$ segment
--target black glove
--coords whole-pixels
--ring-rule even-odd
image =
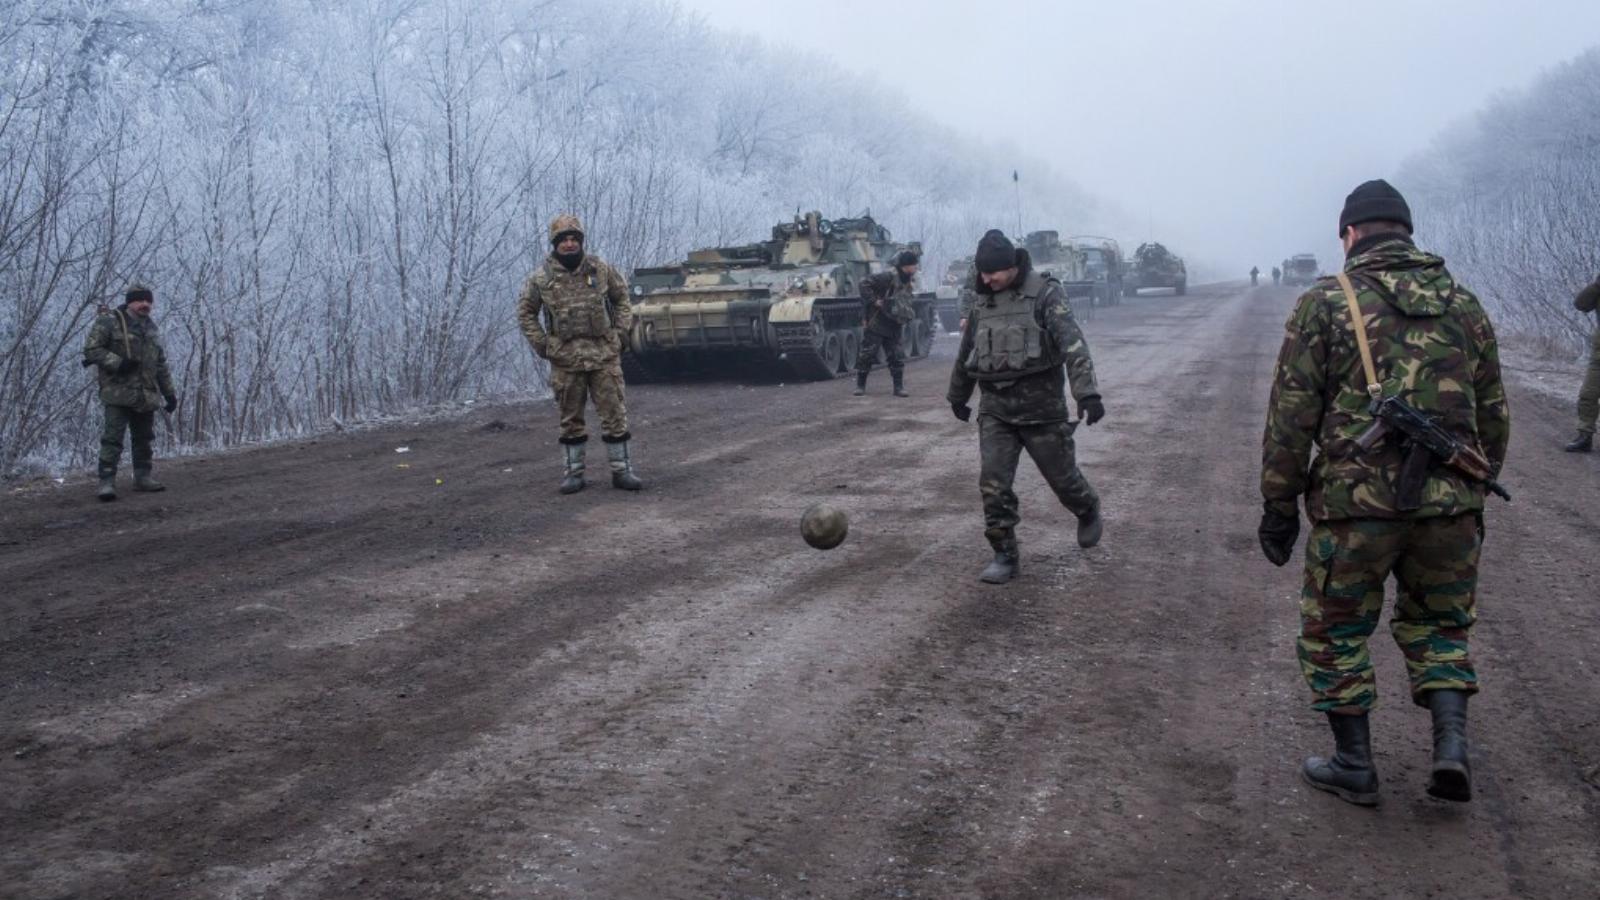
[[[951,406],[954,416],[961,421],[966,422],[970,420],[972,413],[971,407],[964,403],[951,401]]]
[[[1104,417],[1105,411],[1103,404],[1099,396],[1089,396],[1079,402],[1079,417],[1089,425],[1093,425]]]
[[[171,395],[166,398],[164,409],[166,413],[172,413],[178,408],[178,399],[175,395]]]
[[[1258,537],[1264,554],[1269,561],[1280,567],[1286,564],[1290,558],[1300,530],[1298,515],[1287,516],[1269,509],[1264,512],[1258,530]]]
[[[138,369],[141,363],[136,359],[124,358],[115,369],[115,373],[119,375],[126,375]]]

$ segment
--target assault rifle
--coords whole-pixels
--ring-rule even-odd
[[[1480,452],[1456,439],[1429,417],[1397,396],[1372,399],[1369,409],[1376,421],[1354,442],[1364,450],[1369,450],[1387,434],[1398,432],[1408,446],[1397,488],[1397,506],[1402,511],[1417,510],[1421,505],[1421,494],[1428,471],[1435,459],[1509,502],[1511,497],[1508,491],[1496,481],[1490,463]]]

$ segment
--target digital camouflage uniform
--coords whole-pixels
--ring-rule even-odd
[[[98,460],[98,475],[103,479],[114,477],[122,454],[124,433],[131,434],[131,458],[134,470],[147,476],[152,467],[155,413],[177,396],[157,326],[152,317],[129,314],[125,305],[97,317],[90,328],[83,347],[83,366],[95,368],[104,417]],[[125,359],[139,364],[130,371],[119,372]]]
[[[632,327],[633,315],[624,276],[599,258],[586,254],[576,270],[569,271],[552,254],[542,267],[526,278],[518,302],[518,322],[533,351],[550,363],[550,385],[560,413],[560,441],[564,444],[583,444],[587,439],[584,407],[591,396],[601,421],[602,440],[609,442],[625,441],[629,436],[620,356],[625,333]]]
[[[856,362],[857,375],[862,378],[870,371],[881,349],[891,375],[897,384],[902,380],[905,361],[902,339],[905,325],[915,317],[913,302],[913,285],[901,278],[896,270],[873,274],[862,282],[861,291],[863,306],[863,338]],[[884,301],[882,307],[878,305],[880,299]]]
[[[1379,622],[1388,576],[1398,581],[1391,631],[1406,659],[1413,699],[1425,706],[1424,692],[1442,689],[1475,692],[1477,681],[1467,641],[1473,624],[1484,489],[1451,469],[1435,465],[1427,476],[1419,510],[1400,512],[1395,485],[1405,450],[1393,434],[1364,452],[1355,442],[1373,423],[1357,343],[1345,299],[1335,278],[1322,278],[1298,299],[1279,355],[1264,438],[1261,488],[1269,512],[1293,518],[1300,497],[1313,526],[1306,545],[1298,655],[1317,710],[1361,713],[1376,704],[1376,690],[1367,642]],[[1409,239],[1391,234],[1357,243],[1344,268],[1356,287],[1378,377],[1387,396],[1398,396],[1431,417],[1465,445],[1480,448],[1497,473],[1503,463],[1509,436],[1509,414],[1492,326],[1477,297],[1453,278],[1440,258],[1417,249]]]
[[[975,298],[950,379],[947,400],[954,405],[965,405],[976,387],[981,390],[978,414],[980,441],[980,488],[985,518],[985,534],[997,553],[1016,554],[1015,528],[1020,519],[1013,483],[1021,453],[1026,450],[1061,503],[1081,519],[1098,508],[1099,499],[1076,464],[1073,431],[1065,394],[1067,381],[1078,404],[1099,397],[1091,356],[1060,282],[1033,269],[1026,250],[1018,249],[1019,274],[1009,288],[995,293],[980,281],[975,287]]]
[[[1580,388],[1577,407],[1577,430],[1581,435],[1593,435],[1596,430],[1597,418],[1600,418],[1600,324],[1598,324],[1592,335],[1590,357],[1585,377]],[[1600,278],[1584,289],[1574,299],[1574,307],[1585,313],[1596,313],[1600,303]]]

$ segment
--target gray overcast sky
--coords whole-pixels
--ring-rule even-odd
[[[1229,266],[1270,265],[1295,252],[1313,250],[1327,265],[1337,255],[1336,218],[1345,192],[1367,177],[1393,177],[1401,161],[1499,93],[1522,89],[1542,71],[1600,42],[1600,3],[1595,0],[1413,0],[1330,2],[1240,0],[951,3],[864,3],[857,0],[814,0],[803,4],[724,0],[679,0],[715,27],[755,34],[775,44],[828,55],[904,93],[916,108],[955,128],[983,136],[998,130],[1128,215],[1138,233],[1117,235],[1130,242],[1154,235],[1196,256]],[[997,158],[996,166],[1009,171],[1014,161]],[[1426,244],[1426,223],[1418,222],[1419,239]]]

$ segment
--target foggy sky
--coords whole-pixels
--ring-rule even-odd
[[[1248,0],[1050,2],[1014,0],[869,4],[853,0],[817,0],[801,5],[728,0],[679,0],[713,27],[756,35],[773,44],[828,55],[838,63],[871,75],[879,86],[944,124],[978,136],[1011,140],[1125,213],[1119,236],[1126,244],[1154,236],[1198,259],[1241,271],[1256,263],[1264,270],[1295,252],[1316,252],[1326,269],[1339,257],[1335,223],[1344,195],[1363,179],[1386,176],[1404,191],[1396,172],[1405,158],[1427,147],[1445,126],[1473,114],[1493,96],[1526,88],[1542,71],[1600,42],[1600,1],[1548,0],[1517,4],[1484,0],[1358,0],[1342,3]],[[997,197],[996,224],[1010,221],[1010,197]],[[1028,221],[1024,202],[1024,228],[1054,227],[1054,223]],[[995,167],[1009,173],[1015,161],[996,158]],[[1427,223],[1417,222],[1418,239],[1426,245]]]

